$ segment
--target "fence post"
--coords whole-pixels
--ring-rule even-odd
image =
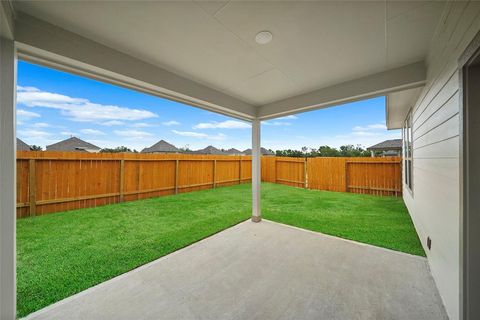
[[[275,155],[274,162],[274,182],[275,184],[278,183],[277,178],[277,158]]]
[[[216,188],[216,169],[217,161],[216,159],[212,160],[214,161],[213,166],[213,188]]]
[[[242,170],[242,156],[239,156],[239,184],[241,184]]]
[[[345,192],[349,192],[349,186],[348,188],[349,182],[348,169],[348,165],[349,165],[348,161],[345,161]]]
[[[304,159],[304,188],[307,189],[307,160],[309,159],[305,158]]]
[[[174,188],[175,186],[175,194],[178,194],[178,183],[179,175],[178,177],[179,167],[179,160],[177,160],[179,159],[175,160],[175,180],[174,184],[175,182]]]
[[[120,195],[119,200],[120,202],[124,202],[124,191],[125,173],[125,161],[126,160],[122,159],[120,161],[120,184],[119,193]]]
[[[142,164],[141,166],[141,162],[138,158],[137,163],[137,175],[136,179],[137,189],[136,187],[137,193],[137,200],[141,199],[140,198],[140,192],[139,194],[140,188],[140,182],[141,170]]]
[[[30,159],[29,162],[29,215],[31,216],[35,216],[36,214],[36,171],[35,173],[36,166],[35,159]]]

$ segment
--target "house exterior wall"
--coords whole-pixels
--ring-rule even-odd
[[[431,43],[427,60],[427,84],[412,110],[413,118],[412,124],[413,136],[413,179],[412,193],[404,183],[404,199],[428,258],[432,273],[450,318],[454,320],[460,319],[460,236],[460,226],[461,204],[460,200],[461,102],[459,83],[458,59],[480,28],[480,2],[453,2],[446,4],[442,17]],[[431,249],[427,249],[427,236],[432,239]]]

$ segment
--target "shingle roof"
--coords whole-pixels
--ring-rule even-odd
[[[73,151],[77,152],[94,151],[99,151],[101,148],[92,144],[82,140],[76,137],[72,137],[67,139],[48,146],[46,146],[46,150],[49,151]]]
[[[17,151],[29,151],[31,150],[30,146],[25,143],[25,142],[18,138],[17,139],[16,143],[17,145]]]
[[[144,153],[153,153],[157,152],[170,153],[177,153],[181,151],[173,145],[169,143],[164,140],[160,140],[160,141],[148,148],[143,149],[141,152]]]
[[[222,155],[226,153],[212,146],[207,146],[206,148],[195,151],[194,153],[201,154],[217,154]]]
[[[243,154],[243,152],[239,150],[234,148],[231,148],[227,150],[226,153],[230,154],[237,155]]]
[[[274,153],[269,150],[265,149],[267,148],[261,147],[261,155],[274,155]],[[250,148],[245,150],[242,152],[246,155],[252,155],[252,149]]]
[[[378,151],[387,150],[401,150],[402,148],[402,139],[394,139],[390,140],[386,140],[370,147],[366,149],[369,150],[380,150]]]

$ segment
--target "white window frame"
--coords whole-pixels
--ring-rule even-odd
[[[403,139],[403,154],[404,176],[404,183],[413,196],[413,141],[412,118],[412,112],[410,111],[406,117],[402,131]]]

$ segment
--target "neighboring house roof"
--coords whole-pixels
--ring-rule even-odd
[[[92,144],[82,140],[76,137],[72,137],[67,139],[45,147],[47,151],[64,151],[85,152],[100,152],[101,148]]]
[[[212,146],[207,146],[206,148],[195,151],[194,153],[201,154],[217,154],[221,155],[226,154],[226,153]]]
[[[25,143],[25,142],[18,138],[17,139],[17,151],[29,151],[31,150],[30,146]]]
[[[383,156],[398,156],[401,150],[387,150],[382,153]]]
[[[265,149],[267,148],[261,147],[261,155],[274,155],[274,153],[269,150]],[[252,148],[251,150],[250,148],[245,150],[244,149],[243,154],[248,155],[252,155]]]
[[[160,141],[148,148],[143,149],[141,152],[144,153],[154,153],[158,152],[159,153],[177,153],[181,152],[180,150],[173,145],[169,143],[164,140],[160,140]]]
[[[388,150],[401,150],[402,148],[402,139],[394,139],[390,140],[386,140],[382,142],[367,148],[367,150],[381,151]]]
[[[243,154],[243,152],[239,150],[234,148],[231,148],[227,150],[226,153],[229,154],[235,155],[239,155]]]

